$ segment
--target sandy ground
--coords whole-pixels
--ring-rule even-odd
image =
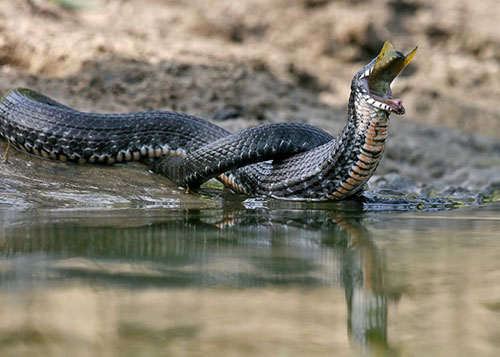
[[[188,112],[213,121],[233,131],[266,122],[294,121],[316,125],[334,134],[344,126],[350,80],[355,72],[377,54],[386,38],[390,38],[398,49],[407,51],[418,45],[419,49],[415,60],[393,87],[394,95],[403,98],[407,111],[404,117],[393,117],[388,147],[378,174],[396,173],[406,176],[420,184],[425,183],[441,187],[460,187],[490,191],[500,186],[500,38],[496,24],[500,16],[500,1],[484,0],[472,3],[465,0],[449,0],[438,2],[427,0],[341,0],[253,0],[237,1],[169,0],[98,0],[85,2],[86,10],[71,10],[44,0],[0,0],[0,92],[20,86],[33,88],[77,109],[99,112],[122,112],[153,109],[162,109]],[[77,3],[73,0],[59,3]]]

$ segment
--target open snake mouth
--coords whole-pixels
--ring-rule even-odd
[[[380,109],[397,114],[405,114],[405,109],[400,98],[392,98],[392,92],[390,86],[392,82],[397,76],[412,60],[416,52],[417,46],[411,52],[406,55],[399,51],[395,50],[391,42],[387,40],[379,54],[374,65],[364,73],[360,78],[367,91],[369,96],[368,103]]]

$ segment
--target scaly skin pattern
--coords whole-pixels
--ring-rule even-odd
[[[395,100],[399,107],[394,108],[373,98],[368,89],[367,80],[375,61],[374,60],[355,75],[352,82],[348,110],[348,120],[342,132],[337,136],[305,152],[301,152],[284,159],[275,157],[273,161],[250,165],[232,172],[227,172],[218,178],[223,182],[237,192],[253,195],[262,195],[285,199],[316,200],[341,200],[360,191],[375,171],[383,155],[388,129],[390,112],[403,113],[404,109],[399,100]],[[224,137],[220,145],[215,141],[208,145],[210,150],[199,149],[203,156],[202,161],[199,154],[189,155],[183,160],[178,160],[177,165],[185,161],[186,175],[177,177],[171,173],[165,173],[181,185],[195,187],[210,177],[199,174],[201,170],[194,170],[195,163],[207,163],[214,159],[218,161],[216,153],[225,148]],[[232,156],[231,168],[239,167],[254,162],[246,159],[257,148],[262,148],[270,139],[257,137],[252,140],[248,139],[248,143],[238,148],[238,157]],[[226,166],[222,166],[218,172],[215,168],[209,173],[213,174],[225,172]],[[272,155],[267,155],[264,159],[273,159]]]
[[[265,166],[261,165],[261,170],[256,170],[257,174],[247,182],[242,182],[242,186],[247,184],[246,191],[254,194],[293,199],[305,198],[319,200],[339,200],[360,191],[364,185],[372,175],[381,160],[385,145],[389,120],[387,112],[371,106],[364,97],[354,94],[350,106],[351,116],[349,122],[337,138],[317,148]]]
[[[120,114],[99,114],[76,111],[30,89],[16,89],[7,93],[0,101],[0,136],[22,151],[49,159],[79,163],[111,164],[130,161],[146,160],[156,172],[167,175],[174,170],[169,163],[172,158],[184,157],[191,153],[195,153],[212,142],[226,141],[226,155],[230,155],[239,147],[238,138],[243,139],[243,143],[252,142],[251,149],[255,149],[248,159],[258,162],[266,158],[266,155],[286,157],[299,152],[313,148],[331,139],[330,135],[318,129],[305,124],[283,123],[265,125],[249,130],[251,135],[232,134],[228,131],[202,119],[186,114],[164,111],[155,111]],[[247,193],[238,182],[254,171],[251,166],[246,169],[226,175],[221,174],[218,178],[237,193]],[[243,156],[238,159],[227,158],[226,165],[219,165],[211,161],[209,169],[219,174],[219,167],[232,168],[231,161],[241,162]],[[254,145],[260,145],[253,138],[266,136],[272,139],[259,148]],[[196,162],[194,170],[205,168]]]
[[[112,164],[118,162],[135,161],[147,158],[158,158],[165,155],[183,156],[188,152],[230,134],[228,131],[204,120],[185,114],[163,111],[155,111],[120,114],[99,114],[76,111],[32,90],[26,89],[16,89],[7,93],[0,101],[0,136],[9,141],[17,148],[25,152],[51,159],[81,163],[91,163]]]
[[[195,187],[215,176],[228,187],[236,192],[254,196],[262,195],[286,199],[315,200],[341,200],[360,191],[378,166],[385,147],[390,113],[403,114],[404,110],[400,101],[392,98],[390,92],[383,98],[375,96],[368,90],[368,78],[375,64],[375,59],[357,73],[352,80],[347,122],[341,133],[335,137],[308,125],[287,123],[264,125],[234,134],[204,120],[185,114],[159,111],[124,114],[95,114],[76,111],[36,92],[24,89],[13,90],[0,100],[0,135],[21,150],[48,158],[81,163],[103,163],[108,164],[148,158],[153,170],[170,178],[179,185]],[[183,157],[176,161],[171,157]]]
[[[185,158],[178,157],[161,161],[159,171],[174,181],[180,186],[195,188],[209,179],[227,171],[247,165],[272,159],[286,158],[293,154],[313,149],[332,140],[332,136],[322,130],[305,124],[291,123],[274,123],[255,127],[225,136],[189,153]],[[228,174],[220,179],[229,184]],[[240,187],[235,190],[243,189]],[[250,172],[254,171],[246,169]]]

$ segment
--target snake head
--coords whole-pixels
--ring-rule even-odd
[[[390,86],[392,82],[397,76],[413,59],[417,49],[416,46],[412,51],[406,55],[399,51],[395,50],[391,42],[387,40],[384,45],[378,56],[374,59],[355,76],[355,79],[359,84],[362,89],[362,93],[367,96],[368,103],[380,109],[397,114],[404,114],[405,110],[401,100],[397,98],[393,98]]]

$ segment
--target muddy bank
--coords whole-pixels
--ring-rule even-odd
[[[445,1],[438,4],[423,0],[385,1],[339,1],[315,0],[277,1],[251,0],[242,2],[220,1],[208,3],[201,1],[149,1],[146,7],[142,1],[96,1],[85,11],[69,10],[45,1],[5,1],[0,1],[0,92],[20,86],[33,88],[77,109],[99,112],[121,112],[154,109],[183,111],[208,119],[233,131],[263,123],[287,121],[310,123],[335,135],[344,125],[350,80],[353,74],[376,54],[385,38],[391,38],[398,49],[407,50],[418,43],[419,50],[411,70],[394,85],[394,93],[403,99],[408,113],[403,117],[393,116],[385,157],[371,185],[373,189],[386,188],[391,177],[402,177],[414,183],[407,191],[423,193],[480,192],[491,196],[500,186],[500,110],[495,106],[500,93],[500,46],[492,14],[500,14],[500,5],[493,0],[471,5],[464,1]],[[64,193],[68,186],[97,200],[101,191],[109,190],[113,200],[144,204],[128,199],[140,195],[144,187],[151,188],[160,205],[163,196],[187,198],[163,178],[142,171],[143,166],[103,168],[52,163],[18,153],[11,153],[10,164],[1,164],[1,192],[11,193],[22,202],[39,186],[31,182],[34,176],[49,191]],[[86,192],[91,176],[96,192]]]

